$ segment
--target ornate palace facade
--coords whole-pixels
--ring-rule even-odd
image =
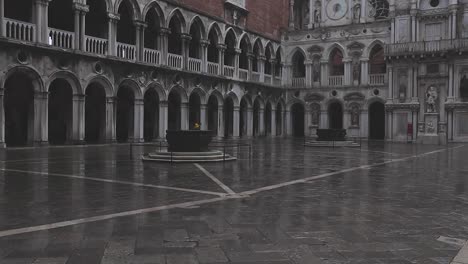
[[[204,129],[214,130],[218,137],[238,138],[262,136],[314,136],[317,128],[345,128],[350,136],[377,139],[439,143],[468,139],[468,103],[464,102],[468,95],[467,29],[462,25],[468,24],[468,4],[460,0],[435,0],[405,1],[389,0],[208,0],[204,1],[182,0],[32,0],[26,1],[0,0],[0,145],[19,146],[38,144],[72,144],[108,142],[150,142],[164,137],[166,129],[190,129],[197,123]]]

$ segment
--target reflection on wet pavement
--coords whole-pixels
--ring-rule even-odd
[[[404,144],[365,143],[361,149],[304,148],[300,141],[277,139],[255,141],[251,159],[247,151],[229,150],[240,159],[236,162],[209,164],[176,164],[141,163],[139,156],[155,149],[151,146],[133,146],[125,145],[1,150],[0,158],[0,263],[177,263],[325,263],[450,263],[462,246],[438,241],[439,236],[468,240],[468,165],[466,158],[468,146],[452,145],[447,147]]]

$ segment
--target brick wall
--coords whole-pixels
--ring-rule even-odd
[[[288,25],[289,7],[289,0],[246,0],[246,8],[249,12],[247,19],[247,29],[254,32],[259,33],[267,37],[279,40],[281,29],[285,29]],[[186,6],[190,8],[219,18],[224,19],[224,4],[225,0],[172,0],[178,3]]]

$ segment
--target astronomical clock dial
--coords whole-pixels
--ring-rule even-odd
[[[332,20],[338,20],[344,17],[347,13],[348,9],[348,5],[347,0],[330,0],[327,5],[326,10],[328,18]]]

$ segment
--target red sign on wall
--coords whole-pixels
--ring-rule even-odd
[[[413,124],[412,123],[408,123],[407,127],[408,135],[413,135]]]

